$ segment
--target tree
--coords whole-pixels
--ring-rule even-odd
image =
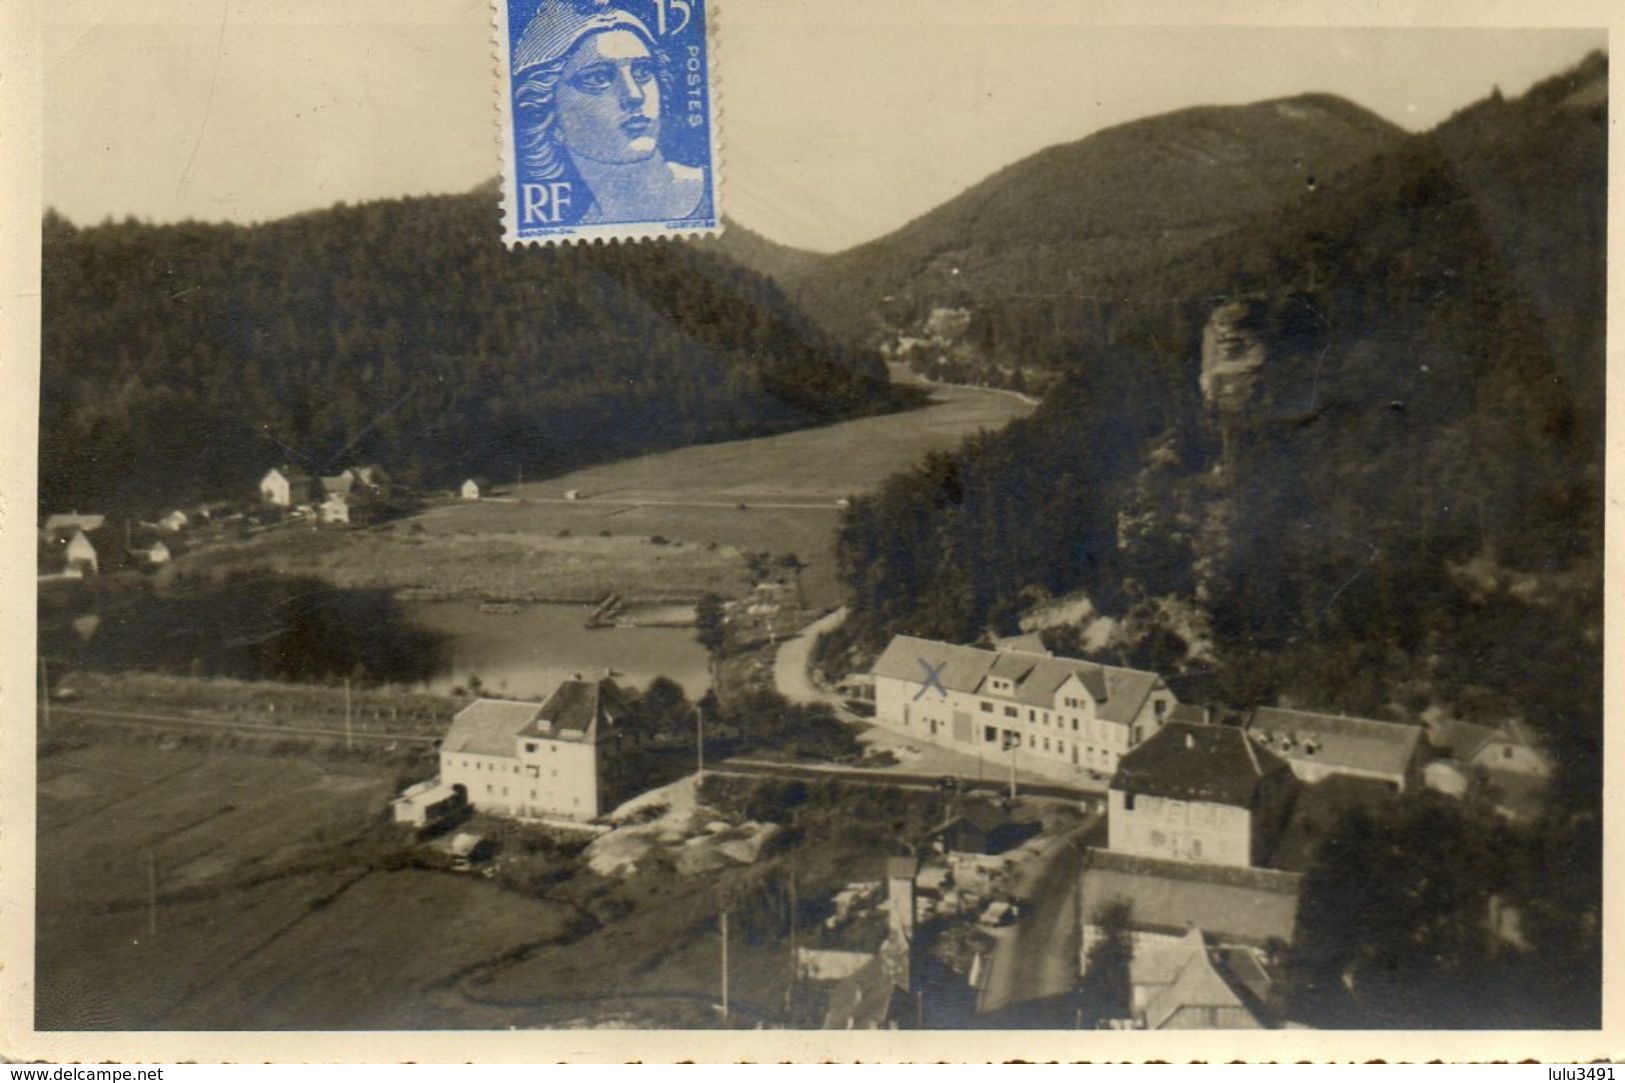
[[[1108,1021],[1131,1018],[1132,994],[1130,971],[1133,954],[1130,907],[1126,903],[1114,902],[1103,907],[1093,915],[1093,923],[1099,931],[1098,938],[1086,954],[1083,974],[1077,989],[1079,1020],[1081,1028],[1093,1029]]]
[[[714,593],[707,593],[700,598],[696,606],[695,626],[697,639],[711,655],[713,666],[725,647],[727,639],[726,619],[721,597]]]

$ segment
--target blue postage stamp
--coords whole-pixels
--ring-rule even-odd
[[[504,232],[507,243],[643,238],[716,232],[719,224],[716,115],[707,32],[707,0],[494,0],[502,88],[499,92],[504,202]]]

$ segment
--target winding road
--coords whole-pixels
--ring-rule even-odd
[[[1018,923],[998,933],[977,1010],[986,1025],[1016,1027],[1070,1027],[1074,1025],[1070,995],[1078,979],[1081,932],[1079,917],[1079,883],[1085,839],[1104,824],[1098,815],[1090,815],[1078,826],[1057,837],[1037,859],[1019,870],[1012,893],[1024,902],[1022,916]]]

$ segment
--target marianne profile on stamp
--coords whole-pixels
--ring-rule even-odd
[[[642,225],[675,227],[687,222],[706,227],[715,214],[708,161],[711,148],[704,47],[698,0],[657,0],[649,5],[650,21],[609,0],[543,0],[521,25],[519,17],[535,0],[509,0],[512,31],[510,63],[513,139],[511,213],[520,236],[574,231],[568,227]]]

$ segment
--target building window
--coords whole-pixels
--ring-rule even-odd
[[[997,728],[994,726],[984,726],[984,741],[990,743],[997,740]]]
[[[1009,706],[1004,707],[1004,713],[1006,717],[1019,719],[1019,711],[1016,707]]]
[[[993,713],[993,704],[988,701],[981,701],[979,705],[981,711],[985,713]]]
[[[1036,747],[1037,743],[1037,739],[1036,735],[1029,735],[1029,747]]]
[[[1125,811],[1130,812],[1135,811],[1135,794],[1131,792],[1124,794],[1123,807]]]
[[[1158,699],[1154,702],[1155,717],[1160,721],[1165,717],[1168,705],[1166,700]]]
[[[1077,718],[1072,718],[1072,728],[1073,732],[1078,732],[1079,728],[1079,722]]]
[[[533,742],[526,742],[524,747],[527,753],[534,753],[536,750],[536,744]]]
[[[1037,719],[1036,711],[1030,709],[1028,713],[1028,718],[1029,722],[1035,722]]]
[[[1064,740],[1057,739],[1057,751],[1064,753],[1066,749]]]
[[[1043,741],[1043,747],[1045,751],[1050,751],[1050,739],[1046,736]]]

